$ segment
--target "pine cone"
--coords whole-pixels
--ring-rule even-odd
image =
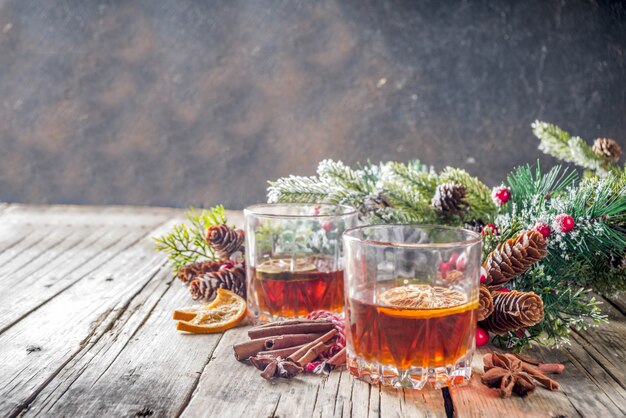
[[[376,194],[371,194],[365,197],[362,203],[359,208],[359,216],[364,217],[370,214],[370,213],[374,213],[380,210],[385,209],[391,206],[390,202],[387,199],[384,194],[380,193]]]
[[[595,154],[599,156],[605,160],[612,163],[616,163],[621,158],[622,150],[619,144],[615,140],[607,138],[599,138],[594,141],[592,148]]]
[[[467,189],[463,186],[450,182],[438,185],[434,196],[431,201],[431,206],[435,211],[447,216],[457,215],[469,209],[469,205],[465,198],[467,194]]]
[[[494,308],[493,313],[479,324],[484,330],[492,332],[502,335],[510,331],[515,331],[521,328],[533,326],[541,321],[544,315],[543,302],[541,298],[533,292],[520,292],[515,290],[510,292],[494,292],[492,295]]]
[[[494,309],[493,299],[491,293],[486,286],[480,286],[479,298],[478,317],[478,321],[482,321],[491,315]]]
[[[213,299],[218,288],[230,290],[238,294],[244,298],[246,297],[246,274],[244,264],[238,264],[232,267],[223,266],[217,271],[207,273],[198,277],[191,281],[189,289],[193,299],[200,299],[209,300]]]
[[[486,224],[480,219],[474,219],[464,224],[464,228],[479,233],[481,233]]]
[[[187,284],[200,275],[210,272],[214,272],[218,270],[222,264],[222,263],[215,261],[208,260],[210,261],[205,261],[188,264],[179,269],[177,273],[177,277],[185,284]]]
[[[232,254],[237,251],[243,250],[242,246],[244,239],[244,231],[239,229],[236,230],[231,228],[225,224],[220,224],[209,227],[205,238],[206,242],[212,247],[220,259],[229,259]]]
[[[544,258],[547,254],[547,244],[542,234],[535,230],[530,230],[506,241],[489,254],[483,266],[487,272],[486,282],[485,283],[491,290],[499,288],[512,278],[523,273],[528,270],[532,264]]]

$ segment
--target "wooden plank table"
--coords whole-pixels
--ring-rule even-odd
[[[607,417],[626,416],[626,323],[624,298],[604,299],[604,308],[611,320],[608,326],[574,333],[571,345],[561,350],[534,349],[530,354],[544,360],[566,364],[566,372],[557,377],[563,391],[551,392],[541,389],[529,398],[500,399],[475,377],[467,387],[451,390],[399,391],[370,385],[354,379],[345,371],[336,371],[325,377],[305,375],[289,381],[264,382],[257,369],[234,360],[231,344],[245,339],[246,326],[215,335],[187,335],[176,332],[171,316],[173,309],[191,304],[187,290],[174,279],[163,255],[154,251],[151,236],[161,234],[181,219],[182,211],[172,209],[112,207],[33,206],[0,204],[0,416],[146,416],[289,417],[444,416],[454,414],[459,417],[484,416],[590,416]],[[233,212],[230,220],[241,224],[241,214]],[[477,355],[473,366],[481,370],[481,355]]]

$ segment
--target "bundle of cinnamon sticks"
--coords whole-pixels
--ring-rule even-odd
[[[267,379],[278,377],[285,377],[290,378],[303,371],[305,366],[314,361],[334,344],[336,338],[337,330],[332,322],[324,320],[292,320],[266,324],[251,328],[247,333],[251,340],[233,345],[235,358],[240,361],[248,360],[256,367],[263,371],[262,376]],[[325,363],[333,368],[345,363],[345,347]]]

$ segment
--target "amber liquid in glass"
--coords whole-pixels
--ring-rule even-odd
[[[411,303],[410,298],[397,304],[385,302],[384,292],[389,289],[379,289],[378,294],[383,296],[374,298],[371,291],[366,291],[356,298],[349,298],[347,306],[347,318],[354,351],[357,356],[366,360],[406,370],[415,367],[431,368],[452,365],[472,348],[476,326],[478,301],[467,302],[466,297],[458,291],[425,285],[418,285],[431,299]],[[394,291],[402,287],[393,287]],[[373,300],[377,302],[364,302]]]
[[[294,265],[288,261],[280,260],[279,266],[272,269],[264,268],[263,264],[256,268],[252,268],[253,277],[252,284],[261,311],[269,316],[290,318],[303,317],[314,311],[323,310],[338,312],[342,311],[344,290],[343,270],[332,270],[333,260],[327,257],[319,256],[298,259],[298,265]]]

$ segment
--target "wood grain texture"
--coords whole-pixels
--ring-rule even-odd
[[[553,0],[503,1],[301,0],[273,3],[259,0],[205,1],[79,1],[5,0],[0,3],[0,146],[0,200],[21,202],[103,204],[119,203],[179,206],[223,203],[232,209],[265,200],[266,180],[292,174],[313,175],[317,161],[330,157],[348,162],[416,159],[439,166],[462,166],[496,186],[512,168],[541,156],[529,126],[537,117],[557,123],[588,140],[603,136],[626,142],[626,89],[626,9],[623,1]]]
[[[153,251],[151,236],[162,233],[182,219],[180,211],[152,208],[90,207],[43,207],[8,205],[0,208],[0,321],[3,325],[0,341],[0,416],[31,416],[232,417],[445,417],[447,411],[457,417],[625,416],[626,392],[623,367],[626,319],[615,303],[603,306],[612,322],[602,328],[576,332],[571,345],[559,350],[536,348],[528,353],[546,362],[563,362],[567,369],[557,377],[563,391],[549,392],[539,388],[532,397],[503,399],[479,382],[482,355],[493,347],[481,348],[473,363],[476,373],[469,386],[450,390],[448,398],[440,390],[404,391],[372,386],[352,378],[346,370],[336,371],[327,376],[302,375],[293,380],[264,381],[255,367],[234,360],[232,344],[247,339],[245,326],[214,335],[188,335],[177,332],[171,316],[173,309],[191,304],[187,290],[173,276],[163,255]],[[240,212],[229,212],[230,221],[242,226],[243,220]]]

